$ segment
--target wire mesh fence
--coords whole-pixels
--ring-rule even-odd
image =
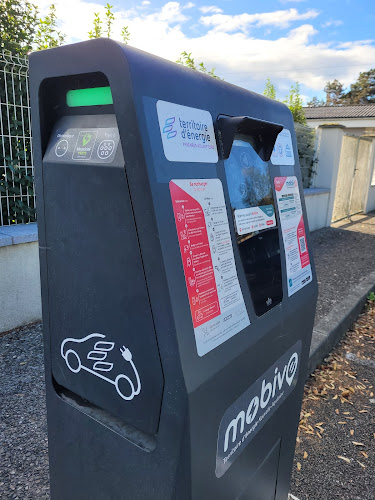
[[[6,52],[0,52],[0,226],[21,223],[33,222],[36,220],[33,158],[32,153],[31,122],[28,77],[28,63],[27,58],[14,56]]]

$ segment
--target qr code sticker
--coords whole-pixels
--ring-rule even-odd
[[[305,253],[307,250],[306,245],[306,241],[304,236],[303,236],[299,238],[300,249],[301,253]]]

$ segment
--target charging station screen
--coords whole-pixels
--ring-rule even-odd
[[[275,211],[275,204],[269,170],[269,163],[262,160],[251,145],[240,136],[233,143],[231,154],[225,162],[225,170],[236,234],[236,238],[255,309],[256,314],[260,316],[282,301],[282,287],[280,247]]]

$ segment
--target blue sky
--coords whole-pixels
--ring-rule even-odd
[[[375,66],[375,1],[331,0],[309,2],[304,0],[264,0],[260,2],[251,2],[243,0],[192,1],[139,0],[112,0],[116,17],[112,38],[120,39],[121,28],[125,25],[129,26],[131,45],[171,60],[176,60],[182,51],[192,52],[196,62],[204,61],[207,67],[215,67],[217,74],[230,82],[261,93],[268,77],[275,84],[279,98],[284,98],[290,87],[297,79],[300,83],[302,96],[307,100],[314,96],[324,97],[323,89],[326,82],[337,78],[347,86],[356,79],[360,71],[366,71]],[[103,6],[108,2],[79,0],[55,0],[60,27],[67,35],[67,43],[87,39],[87,33],[91,28],[94,12],[104,12]],[[49,0],[37,0],[42,16],[50,4]]]

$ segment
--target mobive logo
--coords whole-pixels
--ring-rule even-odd
[[[170,117],[165,120],[165,124],[163,128],[163,134],[167,134],[167,139],[171,139],[177,136],[177,131],[172,129],[175,122],[175,117]]]
[[[291,179],[287,181],[286,180],[286,184],[288,187],[292,187],[297,186],[297,181],[294,179],[295,180]]]
[[[256,381],[250,388],[245,391],[225,413],[221,421],[218,434],[216,465],[216,476],[221,477],[242,452],[252,439],[292,391],[297,383],[301,347],[302,343],[299,341],[290,349],[260,377]]]

